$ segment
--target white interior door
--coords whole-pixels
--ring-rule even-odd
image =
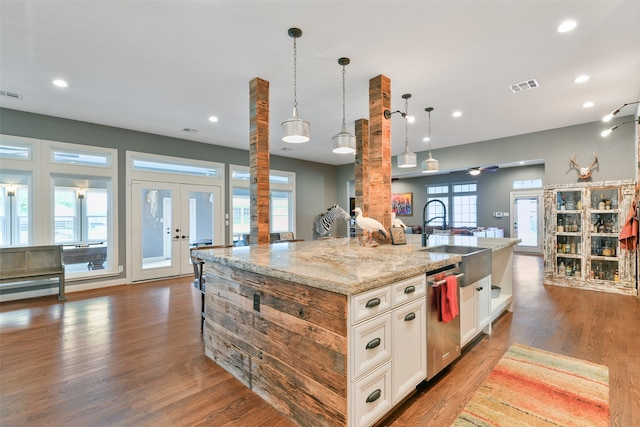
[[[148,280],[189,274],[193,272],[190,262],[189,251],[191,246],[198,244],[222,244],[224,240],[224,223],[222,217],[223,210],[220,187],[159,182],[133,181],[131,194],[132,200],[132,237],[131,241],[132,281]]]
[[[542,254],[543,247],[543,224],[542,217],[543,215],[542,192],[536,191],[534,192],[511,193],[511,212],[510,217],[512,218],[511,229],[511,236],[522,240],[519,244],[514,247],[514,251]]]

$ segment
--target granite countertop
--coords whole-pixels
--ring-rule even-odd
[[[460,261],[461,255],[421,251],[421,235],[407,235],[407,245],[380,245],[376,247],[362,247],[357,238],[345,238],[241,247],[200,250],[195,253],[207,262],[212,262],[342,294],[351,295],[359,293],[444,267]],[[464,236],[432,235],[428,241],[428,246],[436,246],[444,244],[485,247],[495,251],[518,244],[518,239]]]

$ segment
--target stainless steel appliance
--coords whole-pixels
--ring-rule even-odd
[[[432,378],[453,361],[459,357],[461,353],[460,344],[460,317],[459,315],[449,322],[445,323],[439,320],[438,305],[436,295],[436,289],[447,281],[442,279],[442,273],[444,273],[444,277],[455,274],[458,279],[458,286],[462,285],[462,279],[464,275],[461,271],[460,265],[457,264],[427,273],[427,280],[428,288],[427,303],[428,307],[427,314],[427,381]]]

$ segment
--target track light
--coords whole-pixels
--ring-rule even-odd
[[[621,124],[636,122],[636,120],[630,120],[628,121],[624,121],[617,124],[601,132],[601,136],[603,137],[607,137],[610,133],[617,129]],[[639,125],[640,123],[640,118],[637,121]]]
[[[621,106],[610,113],[604,116],[602,120],[604,122],[608,122],[616,115],[620,112],[620,110],[626,106],[640,103],[640,101],[635,101],[637,102],[626,103]],[[605,136],[607,135],[602,135]]]

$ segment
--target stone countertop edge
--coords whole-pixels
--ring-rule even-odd
[[[340,238],[316,241],[307,241],[227,248],[201,250],[196,252],[197,256],[208,261],[250,272],[346,295],[354,295],[441,268],[461,261],[461,255],[421,251],[421,235],[407,235],[407,245],[380,245],[376,247],[364,247],[359,244],[358,238]],[[432,235],[428,241],[427,247],[447,244],[490,248],[495,251],[516,245],[521,240],[508,238],[489,238],[466,236]]]

